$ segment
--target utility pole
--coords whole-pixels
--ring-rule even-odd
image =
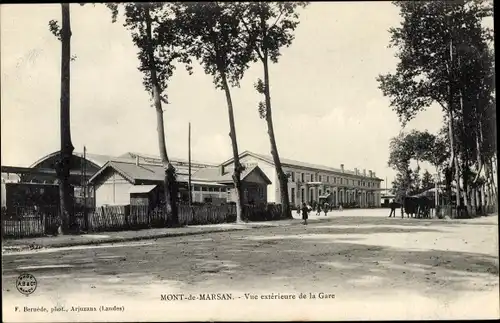
[[[87,172],[86,157],[86,148],[84,145],[83,154],[83,187],[84,203],[83,212],[85,224],[85,227],[88,232],[89,229],[89,225],[87,207],[87,175],[86,170]]]
[[[189,205],[191,209],[192,203],[192,196],[191,177],[191,125],[189,121],[188,128],[188,187],[189,195],[188,193],[189,201]]]

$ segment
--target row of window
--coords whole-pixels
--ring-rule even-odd
[[[300,182],[305,182],[314,181],[323,182],[324,179],[326,183],[337,184],[338,179],[338,184],[351,185],[355,185],[363,187],[376,187],[377,184],[375,182],[371,182],[360,180],[356,180],[344,178],[340,177],[338,178],[334,176],[323,176],[319,174],[305,173],[288,172],[287,174],[292,182],[296,182],[296,179],[300,179]]]
[[[352,192],[347,192],[339,191],[337,196],[337,192],[333,191],[333,200],[337,202],[337,198],[341,202],[345,199],[349,201],[361,201],[364,199],[365,202],[375,202],[375,195],[371,194],[367,194],[356,196],[358,195]],[[296,191],[295,188],[291,188],[290,195],[292,205],[296,203],[296,198],[301,200],[303,202],[306,200],[304,187],[300,191],[300,196],[298,191]],[[308,196],[310,200],[315,200],[321,196],[323,192],[320,188],[317,195],[315,195],[314,189],[311,189]]]
[[[231,187],[207,187],[203,186],[203,187],[198,186],[194,186],[193,189],[193,191],[198,192],[202,191],[203,192],[227,192],[229,195],[230,193]],[[262,187],[258,186],[257,189],[258,196],[262,198],[264,197],[265,190]]]
[[[230,188],[222,187],[208,187],[202,186],[204,187],[197,186],[193,186],[193,191],[214,192],[224,192],[228,191],[229,193]]]

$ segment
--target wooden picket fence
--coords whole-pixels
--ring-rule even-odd
[[[282,213],[281,215],[282,209],[281,204],[261,204],[257,205],[243,205],[243,213],[242,218],[246,221],[273,221],[282,219]]]
[[[123,228],[127,228],[127,221],[126,217],[129,212],[129,205],[118,205],[116,206],[97,207],[94,211],[89,213],[89,226],[88,231],[94,231],[92,232],[103,231],[112,231],[119,230]]]
[[[42,236],[55,233],[59,224],[59,211],[58,206],[45,206],[37,208],[25,206],[18,206],[11,212],[7,212],[6,208],[2,208],[2,223],[1,227],[2,233],[2,238],[18,238]],[[84,220],[82,212],[76,214],[75,220],[82,228],[84,225]]]
[[[161,228],[170,226],[170,222],[163,208],[156,208],[152,210],[146,205],[119,205],[100,207],[93,209],[75,209],[75,224],[84,232],[97,232],[131,230],[136,230],[148,228]],[[59,224],[58,207],[49,207],[37,210],[27,209],[20,209],[15,220],[2,217],[2,238],[19,238],[40,236],[56,234]],[[178,212],[180,225],[200,225],[236,222],[236,208],[235,204],[212,205],[208,204],[188,206],[180,203]],[[246,221],[268,221],[281,219],[281,205],[273,204],[263,204],[259,205],[244,205],[242,217]]]
[[[108,231],[133,230],[148,228],[159,228],[169,226],[169,221],[163,208],[156,208],[151,210],[147,205],[126,205],[122,206],[111,206],[101,207],[90,213],[89,230],[93,232]],[[236,209],[234,205],[195,205],[190,208],[188,205],[180,204],[178,211],[179,221],[180,225],[197,225],[212,224],[234,222],[236,219]]]
[[[194,205],[190,207],[189,205],[179,205],[179,223],[182,225],[202,225],[209,224],[228,223],[236,221],[236,206],[231,204],[225,204],[223,205]]]

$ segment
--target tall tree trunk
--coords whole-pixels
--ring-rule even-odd
[[[460,177],[458,163],[458,159],[454,139],[454,131],[453,118],[453,114],[451,110],[451,104],[448,110],[448,119],[450,147],[451,152],[450,161],[450,170],[451,174],[450,179],[450,187],[453,180],[453,173],[455,174],[456,188],[456,205],[459,206],[460,204]],[[450,207],[452,204],[451,193],[450,194]],[[450,191],[451,192],[451,188]]]
[[[480,214],[483,214],[483,208],[481,198],[481,189],[478,185],[475,190],[476,208],[479,210]]]
[[[491,165],[489,160],[487,160],[486,163],[485,167],[486,181],[486,187],[487,191],[486,194],[487,194],[486,198],[488,207],[491,207],[493,204],[493,197],[492,178]]]
[[[463,192],[464,206],[467,207],[469,206],[469,202],[470,192],[469,188],[470,189],[468,181],[468,176],[469,172],[467,163],[465,160],[462,166],[462,174]]]
[[[275,165],[276,172],[278,176],[280,191],[280,195],[282,207],[282,216],[285,218],[292,218],[292,217],[288,192],[288,178],[282,168],[275,138],[272,116],[272,112],[270,92],[268,60],[268,55],[266,51],[262,60],[264,69],[264,87],[266,107],[265,119],[266,119],[271,150],[271,154]]]
[[[494,171],[493,159],[489,157],[488,164],[489,181],[490,193],[490,205],[492,205],[496,209],[498,206],[498,197],[496,183],[493,169]]]
[[[449,127],[449,134],[451,153],[451,161],[450,165],[454,165],[455,176],[456,186],[456,202],[457,208],[460,204],[460,178],[457,148],[454,141],[454,131],[455,131],[453,123],[453,113],[454,99],[455,73],[453,50],[454,48],[453,42],[453,38],[450,38],[449,45],[449,50],[448,89],[448,105]],[[453,36],[452,32],[449,34]],[[453,23],[449,26],[452,27]]]
[[[179,224],[177,201],[177,184],[175,174],[175,169],[169,160],[166,147],[164,128],[163,112],[161,98],[161,90],[158,82],[157,75],[156,65],[154,57],[154,53],[151,26],[151,18],[148,6],[143,6],[144,10],[146,25],[148,42],[147,49],[148,51],[149,67],[151,75],[152,88],[154,104],[157,118],[157,129],[159,149],[160,155],[165,172],[164,180],[165,210],[168,223],[173,226],[178,226]]]
[[[70,14],[69,3],[61,3],[62,13],[61,41],[62,45],[61,60],[61,82],[60,105],[60,155],[56,169],[59,181],[60,212],[62,233],[68,233],[73,227],[74,218],[73,217],[73,200],[71,191],[70,178],[71,159],[74,148],[71,141],[70,120],[70,72],[71,50],[70,41],[71,37]]]
[[[486,214],[486,207],[488,206],[487,201],[486,195],[487,193],[486,183],[483,183],[481,186],[481,194],[482,210],[483,214]]]
[[[495,194],[494,199],[498,198],[497,197],[497,189],[495,177],[496,174],[495,170],[496,168],[492,158],[489,159],[490,166],[490,170],[491,184],[493,190],[494,196]]]
[[[474,184],[477,184],[480,178],[483,167],[483,161],[482,144],[484,140],[483,133],[483,125],[476,104],[474,107],[475,117],[478,122],[477,123],[475,131],[476,154],[476,175],[473,181]]]
[[[476,202],[476,188],[474,187],[470,187],[469,190],[470,201],[471,209],[471,215],[474,216],[476,215],[477,211],[476,207],[477,203]]]
[[[436,166],[436,170],[435,187],[435,201],[436,215],[440,207],[440,202],[439,204],[440,198],[439,199],[440,189],[440,181],[439,168],[440,167]]]
[[[233,105],[230,91],[226,75],[222,68],[219,72],[222,78],[223,88],[225,92],[228,109],[228,113],[230,129],[230,136],[232,145],[234,164],[234,169],[232,177],[235,188],[236,200],[236,222],[238,223],[242,222],[242,217],[243,211],[242,207],[243,203],[242,189],[241,176],[243,169],[242,165],[240,164],[235,124],[234,117]]]
[[[459,207],[461,205],[460,200],[461,195],[460,178],[460,168],[458,158],[458,156],[455,156],[455,173],[456,191],[456,196],[457,194],[456,202],[456,206]]]

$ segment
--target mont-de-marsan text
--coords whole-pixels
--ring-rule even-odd
[[[183,294],[161,294],[160,299],[162,301],[172,301],[195,300],[203,300],[201,301],[208,300],[233,300],[234,298],[232,294],[230,293],[212,293],[208,294],[201,294],[195,295],[191,294],[187,295]]]

